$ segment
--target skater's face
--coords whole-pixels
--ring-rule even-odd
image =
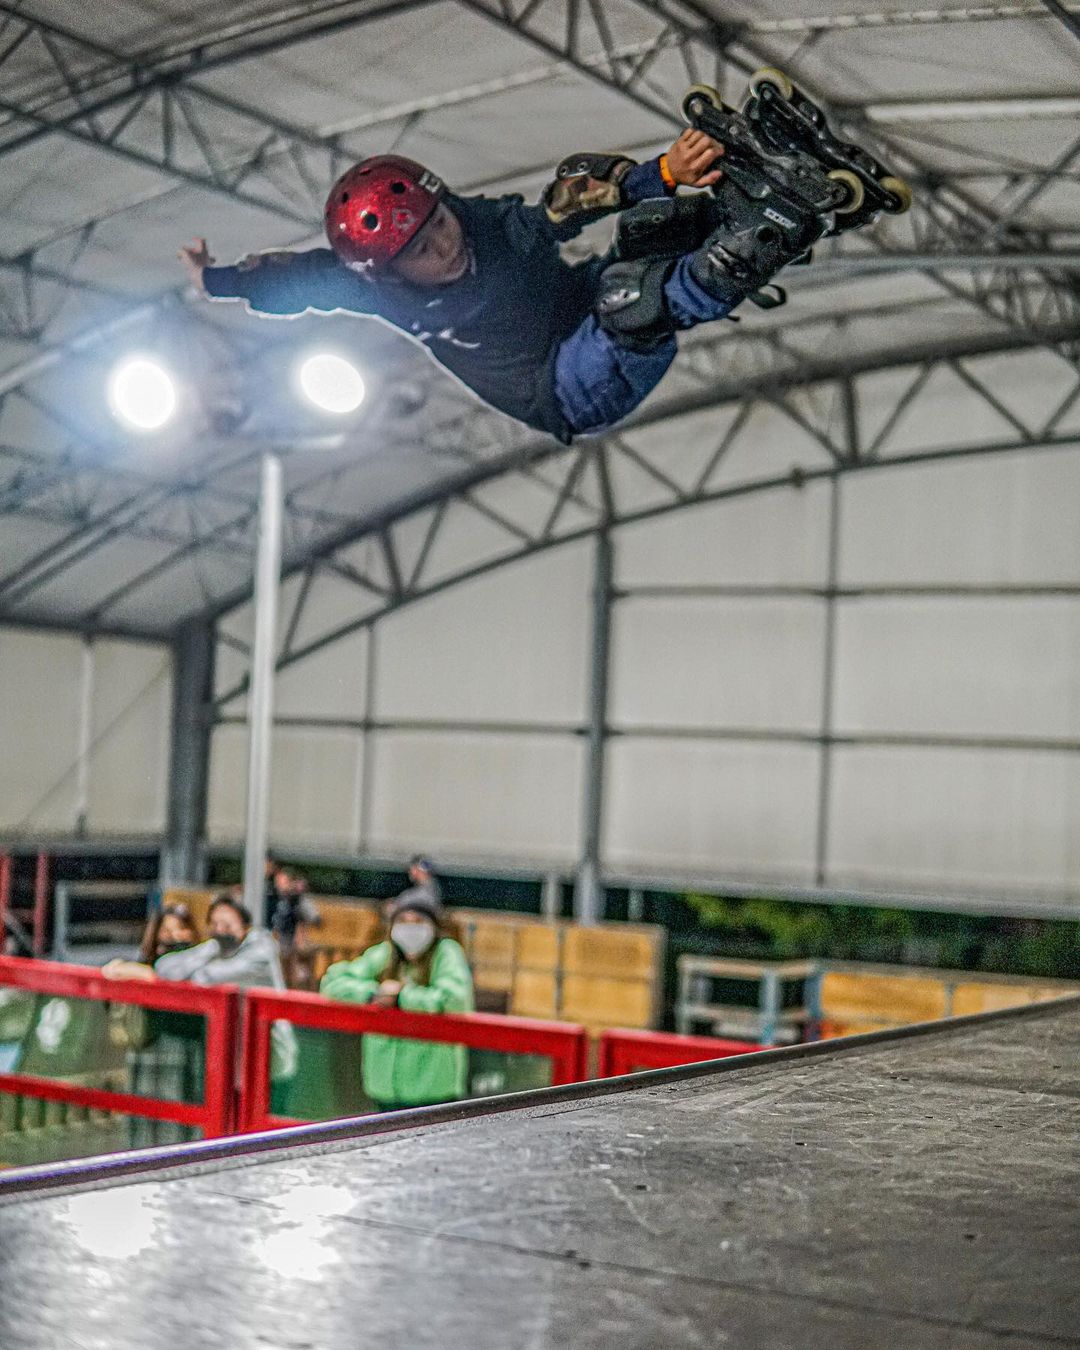
[[[463,229],[456,216],[445,205],[440,204],[418,234],[394,260],[394,270],[407,281],[417,286],[439,286],[452,284],[463,277],[469,266],[469,255]]]

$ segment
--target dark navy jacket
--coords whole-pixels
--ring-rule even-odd
[[[560,257],[558,244],[580,232],[583,224],[573,220],[556,227],[541,205],[526,206],[518,194],[496,199],[447,195],[447,204],[464,226],[474,264],[461,280],[444,287],[419,288],[397,280],[382,284],[366,279],[344,266],[330,249],[256,255],[230,267],[207,267],[204,272],[204,288],[214,298],[243,298],[255,312],[280,315],[341,310],[381,318],[426,346],[433,358],[491,405],[530,426],[569,442],[570,436],[554,395],[554,363],[559,346],[589,314],[603,260],[598,257],[572,267]],[[631,170],[622,182],[623,205],[666,194],[656,159]]]

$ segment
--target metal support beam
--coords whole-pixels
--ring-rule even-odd
[[[1080,18],[1058,0],[1043,0],[1044,4],[1049,11],[1061,21],[1076,38],[1080,39]]]
[[[358,789],[357,852],[362,855],[366,853],[370,844],[371,824],[373,812],[376,753],[376,745],[372,725],[376,715],[377,701],[378,651],[378,627],[373,625],[367,632],[364,690],[364,722],[360,750],[360,767]]]
[[[611,604],[613,585],[613,547],[610,532],[603,530],[597,534],[594,557],[592,632],[585,782],[584,786],[582,848],[574,895],[574,917],[581,924],[592,924],[604,918],[604,901],[602,849],[605,761],[610,654]]]
[[[215,643],[212,623],[193,621],[182,628],[173,645],[173,688],[166,838],[160,868],[162,882],[203,882],[206,874],[206,816],[211,734]]]
[[[828,868],[830,809],[831,802],[836,662],[837,594],[839,575],[841,477],[838,473],[832,478],[829,509],[827,566],[820,732],[821,736],[819,768],[818,811],[815,853],[815,885],[824,886]]]
[[[258,927],[266,924],[264,880],[269,821],[272,726],[278,595],[281,573],[283,506],[283,480],[281,460],[269,453],[262,459],[255,595],[255,628],[252,655],[251,692],[249,708],[249,741],[247,818],[243,878],[244,901]]]

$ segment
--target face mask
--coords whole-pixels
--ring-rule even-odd
[[[421,923],[395,923],[391,929],[391,939],[408,960],[415,959],[431,946],[435,937],[435,929],[433,924],[429,922]]]
[[[229,956],[235,953],[241,944],[242,938],[234,934],[222,934],[214,936],[222,956]]]
[[[158,944],[157,953],[159,956],[189,949],[192,943],[183,941]]]

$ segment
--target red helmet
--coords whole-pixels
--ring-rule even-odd
[[[325,228],[331,246],[343,262],[354,270],[372,274],[385,270],[391,261],[416,235],[432,214],[445,192],[444,182],[421,165],[407,158],[391,155],[380,155],[368,158],[350,169],[338,179],[330,192],[325,209]]]

